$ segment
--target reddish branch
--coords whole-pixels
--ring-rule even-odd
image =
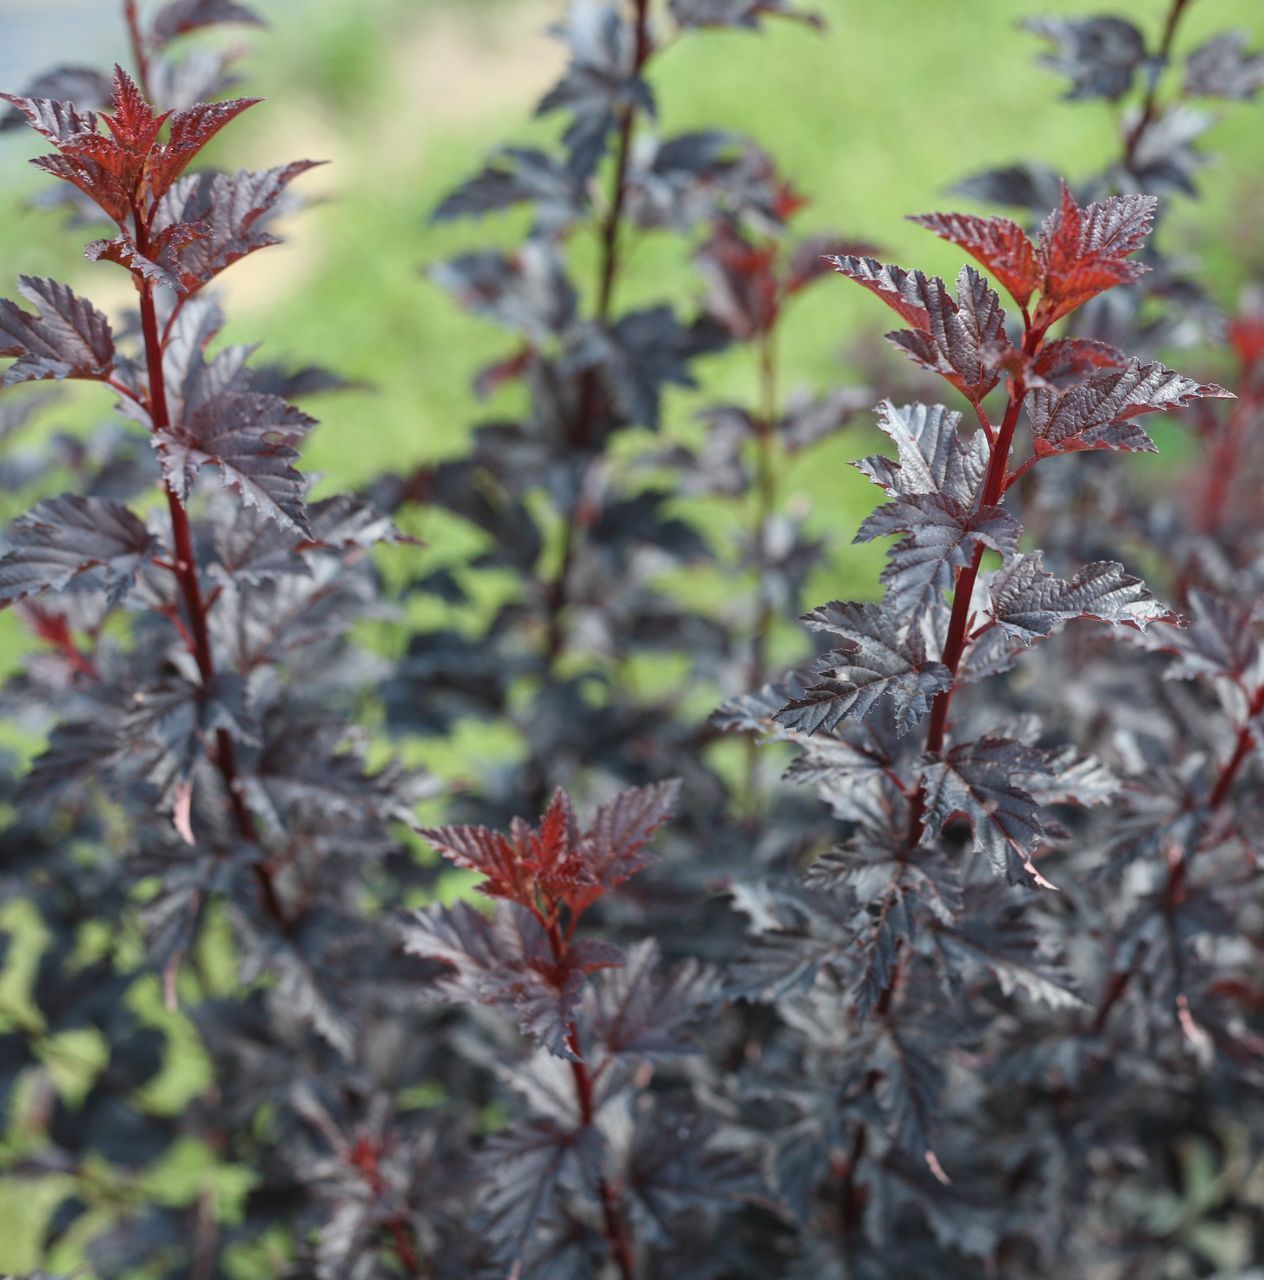
[[[1126,137],[1123,166],[1126,171],[1131,172],[1141,140],[1151,125],[1155,122],[1158,112],[1158,82],[1163,69],[1167,64],[1178,25],[1191,0],[1173,0],[1172,7],[1168,14],[1154,70],[1150,76],[1140,116]]]
[[[620,266],[619,240],[627,189],[627,175],[630,162],[636,115],[635,105],[629,102],[624,108],[620,119],[610,202],[600,226],[601,248],[595,321],[601,327],[608,322]],[[562,618],[567,602],[567,582],[580,528],[584,497],[582,481],[566,518],[559,565],[556,576],[547,589],[547,626],[546,655],[550,665],[561,653],[565,640]],[[584,374],[580,388],[579,407],[571,443],[579,449],[586,449],[590,444],[600,405],[600,389],[595,372],[590,370]],[[635,0],[633,78],[639,77],[652,51],[649,29],[649,0]]]
[[[1221,808],[1251,750],[1255,731],[1250,721],[1264,713],[1264,685],[1253,698],[1244,721],[1237,733],[1234,750],[1221,769],[1207,801],[1207,808],[1212,815]],[[1165,909],[1170,910],[1183,900],[1191,862],[1197,850],[1196,846],[1188,856],[1179,856],[1173,859],[1161,897]],[[1104,992],[1092,1025],[1095,1032],[1100,1032],[1104,1027],[1112,1010],[1128,989],[1134,970],[1126,969],[1113,974]]]
[[[208,610],[202,594],[187,512],[169,484],[164,483],[172,530],[174,555],[173,570],[184,604],[191,647],[204,689],[213,682],[216,670],[210,641]],[[150,422],[155,432],[169,430],[171,423],[163,372],[164,345],[159,333],[152,283],[146,281],[140,286],[140,312],[148,378]],[[221,775],[237,827],[245,840],[258,845],[258,830],[243,795],[237,774],[234,742],[227,730],[217,729],[214,762]],[[262,861],[252,863],[264,908],[276,922],[284,927],[286,920],[270,871]],[[132,206],[138,252],[146,255],[153,210],[147,218],[139,206]]]
[[[603,1175],[597,1185],[603,1220],[603,1232],[622,1280],[634,1280],[635,1275],[630,1234],[616,1191]],[[570,1065],[581,1122],[586,1128],[592,1126],[595,1118],[594,1081],[583,1056],[582,1046],[576,1023],[572,1020],[567,1027],[566,1043],[572,1057]],[[555,965],[561,970],[566,960],[567,946],[557,919],[553,918],[546,926]]]

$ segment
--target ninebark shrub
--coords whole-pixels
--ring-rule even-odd
[[[101,225],[86,254],[130,277],[134,306],[111,316],[59,282],[28,277],[0,308],[5,486],[39,498],[8,530],[0,592],[40,645],[1,696],[6,716],[43,745],[28,769],[4,769],[0,898],[25,907],[0,1008],[0,1089],[9,1122],[0,1168],[14,1180],[61,1179],[43,1261],[108,1277],[522,1278],[959,1277],[1228,1277],[1259,1254],[1260,993],[1256,969],[1264,727],[1263,319],[1249,292],[1226,323],[1189,268],[1159,253],[1165,204],[1193,196],[1202,98],[1251,99],[1264,81],[1264,57],[1231,32],[1174,61],[1190,0],[1172,0],[1155,41],[1119,17],[1030,20],[1074,98],[1122,102],[1119,156],[1100,174],[1067,182],[1031,161],[966,180],[961,190],[1037,220],[948,212],[914,218],[970,258],[951,287],[844,235],[795,235],[803,198],[766,150],[720,129],[658,137],[655,65],[672,40],[815,17],[782,0],[577,0],[559,29],[570,63],[538,109],[565,118],[558,147],[506,147],[435,210],[439,220],[519,213],[531,225],[518,250],[469,250],[431,273],[460,303],[510,330],[514,347],[475,380],[482,395],[515,385],[520,414],[477,426],[465,456],[315,502],[297,464],[312,419],[290,401],[341,385],[332,373],[262,366],[223,340],[217,275],[266,245],[309,161],[222,174],[199,167],[206,142],[235,137],[264,106],[226,93],[231,57],[185,42],[204,28],[258,21],[237,2],[174,0],[147,13],[126,2],[132,69],[55,71],[7,102],[53,149],[37,160],[77,223]],[[882,494],[855,539],[889,539],[880,600],[821,604],[804,617],[819,653],[778,679],[790,617],[830,546],[785,499],[789,461],[869,414],[894,448],[855,463]],[[946,403],[907,403],[848,386],[805,397],[785,385],[778,340],[784,314],[806,288],[842,288],[837,273],[887,304],[903,326],[886,336],[922,371],[947,382]],[[508,731],[517,754],[453,789],[399,766],[363,726],[384,721],[394,738],[453,734],[467,719]],[[424,502],[475,528],[480,549],[455,571],[407,578],[412,549],[390,517]],[[26,383],[96,382],[115,399],[118,420],[91,435],[31,431],[54,407]],[[706,386],[708,357],[736,348],[749,360],[756,396],[671,423],[671,386]],[[399,620],[417,593],[462,606],[469,626],[415,631],[397,662],[361,646],[362,621]],[[630,310],[632,243],[671,237],[690,283]],[[1189,462],[1176,473],[1131,477],[1161,415],[1186,425]],[[474,893],[439,903],[431,850],[470,874]],[[488,570],[512,586],[488,617],[475,607]],[[440,801],[444,821],[417,827],[420,800]]]

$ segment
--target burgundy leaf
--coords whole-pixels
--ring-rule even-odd
[[[1155,448],[1147,433],[1130,420],[1138,416],[1185,405],[1194,398],[1233,398],[1222,388],[1213,384],[1200,384],[1157,363],[1143,363],[1132,358],[1123,368],[1102,370],[1063,391],[1037,386],[1024,401],[1032,427],[1037,457],[1091,449],[1107,449],[1154,452]]]
[[[878,454],[852,464],[891,496],[904,497],[922,494],[938,494],[969,509],[976,501],[989,466],[989,449],[982,431],[961,432],[961,415],[940,405],[917,404],[898,406],[884,400],[879,407],[878,426],[897,444],[898,462]]]
[[[30,380],[67,379],[107,380],[115,365],[115,351],[112,331],[107,317],[90,303],[72,292],[68,287],[53,280],[23,276],[19,278],[19,292],[39,309],[36,315],[26,313],[9,300],[0,300],[0,356],[18,357],[3,376],[6,387]]]
[[[262,99],[238,98],[215,103],[200,103],[171,115],[167,141],[156,148],[150,161],[148,180],[151,196],[155,201],[161,199],[192,160],[219,131],[244,111]]]
[[[295,445],[313,424],[313,420],[278,397],[251,393],[231,393],[203,403],[182,422],[155,433],[154,442],[168,483],[180,501],[186,501],[199,470],[208,463],[219,467],[225,484],[239,493],[245,502],[270,520],[289,525],[305,535],[311,535],[305,508],[303,479],[291,464],[299,458]]]
[[[957,302],[949,298],[943,282],[933,277],[924,290],[926,305],[924,326],[913,330],[895,331],[886,336],[920,365],[946,378],[975,404],[998,384],[1002,360],[996,353],[1010,346],[1004,330],[1004,315],[997,296],[978,272],[966,265],[957,279]]]
[[[0,606],[48,590],[60,590],[82,575],[90,574],[86,585],[104,589],[112,603],[120,602],[133,582],[137,572],[158,546],[144,524],[124,506],[101,499],[65,495],[42,501],[14,523],[9,535],[10,549],[0,561]]]
[[[819,657],[812,671],[822,678],[776,713],[776,719],[786,727],[810,733],[831,732],[846,718],[865,719],[882,700],[889,701],[900,732],[906,732],[928,711],[934,695],[951,685],[952,675],[942,663],[927,660],[918,635],[906,633],[897,619],[879,605],[835,602],[817,608],[802,619],[811,627],[841,637],[844,645]]]
[[[1020,307],[1024,307],[1041,283],[1042,275],[1037,260],[1035,247],[1021,226],[1009,219],[954,213],[932,213],[912,216],[910,220],[928,229],[971,254],[1010,294]]]
[[[1037,251],[1043,273],[1041,298],[1033,321],[1044,328],[1100,293],[1119,284],[1135,282],[1149,267],[1128,257],[1141,246],[1150,233],[1157,205],[1155,196],[1125,194],[1080,208],[1064,181],[1061,205],[1042,222]]]

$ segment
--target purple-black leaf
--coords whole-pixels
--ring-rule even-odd
[[[1051,635],[1072,619],[1093,619],[1114,625],[1127,624],[1143,631],[1153,622],[1178,622],[1178,616],[1156,599],[1141,580],[1131,576],[1116,562],[1104,561],[1086,565],[1067,581],[1045,571],[1041,552],[1013,556],[989,581],[991,619],[1008,635],[1027,644]]]
[[[937,493],[968,509],[975,504],[989,465],[988,444],[981,431],[961,432],[961,415],[940,405],[915,404],[898,407],[886,400],[879,406],[878,425],[897,446],[898,462],[879,454],[856,462],[854,466],[892,496],[901,497]]]
[[[181,288],[191,291],[203,285],[234,262],[259,249],[280,243],[265,227],[269,215],[294,179],[318,166],[318,161],[298,161],[263,171],[186,174],[175,181],[160,201],[153,230],[160,234],[181,223],[201,225],[204,234],[182,246],[177,258],[167,268],[178,277]]]
[[[120,602],[134,581],[138,571],[159,546],[144,524],[124,506],[101,499],[65,495],[43,501],[14,523],[9,535],[10,548],[0,561],[0,606],[48,590],[62,590],[74,579],[76,587],[102,588],[113,605]]]
[[[897,532],[907,535],[891,547],[881,578],[887,589],[883,606],[896,619],[909,621],[942,600],[942,593],[952,587],[955,571],[969,563],[981,545],[1008,556],[1016,553],[1022,529],[1017,520],[998,505],[969,510],[952,497],[931,493],[913,494],[878,507],[861,525],[854,539],[858,543]]]
[[[1144,37],[1132,23],[1112,15],[1080,19],[1043,17],[1027,19],[1021,25],[1027,30],[1048,40],[1054,48],[1040,57],[1040,62],[1070,79],[1072,86],[1066,96],[1072,99],[1100,97],[1116,101],[1129,91],[1136,72],[1147,56]]]
[[[718,1001],[720,988],[716,973],[689,959],[664,972],[658,942],[648,938],[629,947],[625,964],[602,975],[590,988],[591,1013],[587,1021],[600,1044],[611,1054],[656,1059],[691,1052],[693,1046],[682,1030]]]
[[[1195,399],[1233,397],[1216,384],[1200,384],[1157,363],[1146,363],[1133,359],[1120,369],[1106,369],[1063,391],[1038,386],[1029,393],[1025,405],[1034,435],[1035,453],[1040,456],[1095,449],[1154,452],[1155,447],[1146,432],[1133,421],[1135,417],[1184,405]]]
[[[957,816],[967,820],[973,831],[975,846],[985,855],[993,870],[1013,883],[1036,883],[1051,887],[1036,870],[1032,859],[1048,833],[1039,805],[1027,791],[1013,781],[1024,772],[1048,772],[1046,764],[1033,750],[1009,739],[985,738],[953,748],[941,758],[927,760],[924,773],[928,822],[937,831]]]
[[[19,278],[19,292],[39,309],[36,315],[28,314],[7,299],[0,299],[0,356],[18,357],[5,373],[3,386],[11,386],[25,381],[70,378],[105,381],[114,368],[115,351],[111,327],[106,316],[86,300],[74,294],[68,287],[52,280],[25,276]]]
[[[616,948],[586,940],[572,946],[561,960],[554,956],[545,928],[526,908],[512,902],[500,902],[490,918],[464,903],[417,912],[406,929],[405,946],[410,953],[443,962],[449,969],[436,980],[433,991],[439,998],[459,1003],[492,1005],[515,1016],[521,1031],[558,1057],[575,1058],[567,1042],[579,1004],[586,973],[619,965],[623,958]]]
[[[844,718],[864,719],[883,699],[889,702],[900,732],[907,732],[928,710],[935,694],[951,686],[953,676],[941,662],[927,660],[919,635],[904,631],[897,618],[873,603],[835,602],[817,608],[802,618],[810,627],[842,638],[844,645],[819,657],[812,673],[820,678],[778,712],[775,718],[786,727],[810,733],[833,731]]]
[[[262,18],[251,9],[233,0],[171,0],[154,14],[150,27],[151,38],[160,48],[180,36],[201,28],[222,24],[265,25]]]
[[[1190,95],[1242,100],[1250,100],[1264,85],[1264,53],[1247,51],[1247,37],[1241,32],[1227,32],[1209,40],[1189,54],[1186,66],[1185,92]]]
[[[181,502],[187,500],[199,470],[210,463],[219,468],[225,484],[240,494],[243,500],[266,518],[287,525],[306,535],[311,534],[304,502],[305,487],[302,476],[290,465],[299,458],[295,446],[314,421],[278,397],[251,393],[232,393],[202,404],[178,424],[155,433],[154,440],[167,482]]]

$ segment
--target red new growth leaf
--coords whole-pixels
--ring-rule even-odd
[[[160,199],[193,159],[217,133],[238,115],[262,99],[240,98],[209,104],[202,103],[171,115],[168,141],[155,150],[150,163],[149,183],[153,199]]]
[[[1125,195],[1079,207],[1064,181],[1060,207],[1045,219],[1035,245],[1020,226],[1009,219],[953,213],[917,214],[910,219],[963,249],[981,263],[1025,310],[1037,291],[1040,298],[1032,324],[1041,331],[1098,294],[1121,283],[1132,283],[1149,268],[1129,259],[1150,233],[1157,201],[1153,196]]]
[[[1149,268],[1128,258],[1142,245],[1152,228],[1157,202],[1154,196],[1138,195],[1118,196],[1080,208],[1063,181],[1061,206],[1042,223],[1038,251],[1043,272],[1042,295],[1034,320],[1043,329],[1103,291],[1120,284],[1134,282]]]
[[[1035,247],[1021,226],[1008,218],[949,213],[931,213],[911,216],[910,220],[930,230],[969,253],[1007,290],[1020,307],[1025,307],[1032,295],[1042,282],[1042,274]]]
[[[148,154],[170,113],[156,114],[135,83],[119,65],[115,64],[113,80],[113,93],[114,115],[102,112],[102,117],[118,142],[126,151],[143,156]]]
[[[418,829],[451,861],[486,877],[477,888],[486,895],[514,900],[551,925],[565,906],[573,920],[608,891],[646,866],[645,848],[655,831],[667,820],[676,800],[677,782],[625,790],[597,811],[590,829],[581,833],[570,799],[559,787],[537,829],[516,817],[507,836],[479,825]]]

